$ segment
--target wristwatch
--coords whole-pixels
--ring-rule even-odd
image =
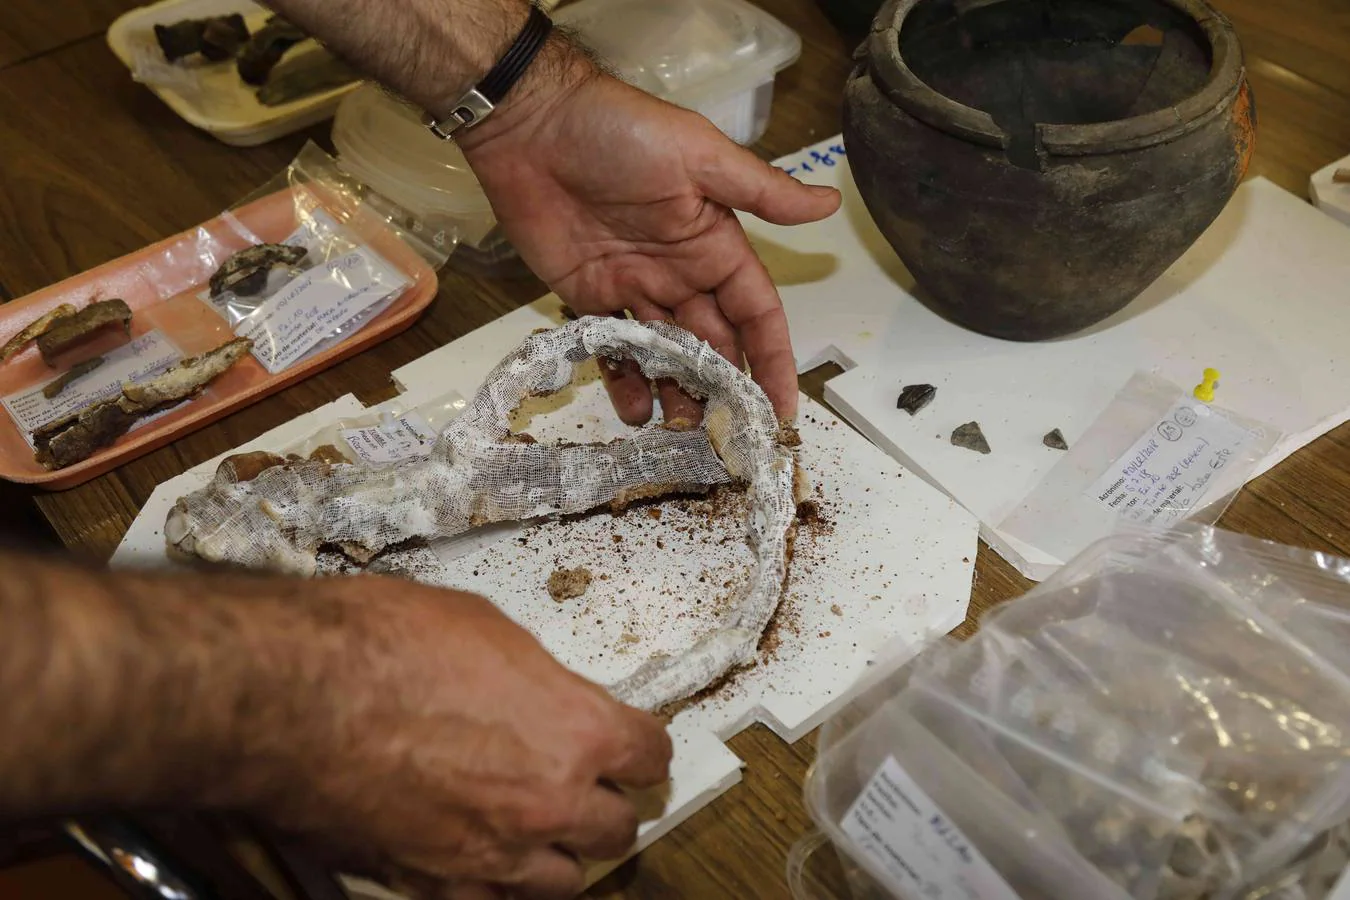
[[[546,41],[553,28],[552,20],[541,8],[532,3],[528,19],[515,41],[483,79],[462,96],[445,118],[438,120],[428,112],[423,123],[440,139],[449,140],[461,129],[470,128],[482,122],[495,108],[524,73]]]

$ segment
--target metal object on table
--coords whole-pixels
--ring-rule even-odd
[[[168,815],[133,820],[121,815],[66,822],[64,829],[82,853],[107,873],[114,882],[136,900],[276,900],[280,897],[302,900],[350,900],[339,878],[301,847],[280,836],[226,828],[223,822],[198,816]],[[242,861],[229,847],[242,841],[261,853],[249,854],[252,864]]]
[[[217,896],[204,886],[199,884],[170,859],[166,852],[125,821],[113,819],[104,819],[94,821],[70,822],[65,825],[65,831],[89,858],[102,865],[115,883],[138,900],[208,900]]]

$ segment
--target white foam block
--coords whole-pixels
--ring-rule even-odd
[[[1350,225],[1350,183],[1336,182],[1333,177],[1337,171],[1350,168],[1350,155],[1327,166],[1313,174],[1310,179],[1309,193],[1313,203],[1320,210],[1343,224]]]
[[[740,761],[722,742],[753,722],[763,722],[789,742],[807,733],[853,696],[859,680],[879,662],[913,653],[923,638],[949,631],[966,618],[979,523],[956,503],[903,468],[823,408],[802,397],[801,457],[829,526],[806,529],[799,538],[771,653],[720,689],[680,712],[669,727],[676,749],[669,785],[642,800],[650,812],[633,853],[639,852],[740,780]],[[616,518],[606,513],[569,521],[496,528],[438,546],[446,584],[483,593],[542,641],[564,664],[588,677],[609,683],[657,651],[672,651],[692,643],[739,584],[751,560],[735,510],[713,516],[699,503],[667,501],[659,519],[642,507]],[[394,372],[403,405],[411,406],[453,390],[471,397],[490,369],[534,329],[562,322],[560,303],[550,295]],[[592,365],[570,390],[524,403],[516,424],[542,440],[604,441],[627,432],[614,416]],[[205,483],[218,459],[159,487],[114,559],[164,562],[163,522],[176,497]],[[583,596],[558,604],[547,595],[547,579],[558,567],[590,568],[593,583]],[[248,448],[282,447],[351,412],[344,408],[251,443]],[[592,882],[614,867],[617,860],[589,872]]]
[[[1153,372],[1189,390],[1207,366],[1222,372],[1216,403],[1279,429],[1286,436],[1254,474],[1260,474],[1312,440],[1350,418],[1350,365],[1343,361],[1350,339],[1350,317],[1343,312],[1350,282],[1350,233],[1300,199],[1261,178],[1245,183],[1221,217],[1187,253],[1131,305],[1108,321],[1065,340],[1020,344],[982,337],[943,320],[914,299],[914,281],[874,225],[861,201],[836,137],[777,163],[806,182],[835,185],[845,194],[842,211],[824,222],[789,228],[743,219],[783,295],[801,372],[832,360],[849,371],[826,384],[826,400],[888,453],[944,490],[977,516],[988,543],[1029,577],[1042,581],[1064,561],[1002,534],[996,528],[1062,455],[1042,445],[1042,435],[1059,427],[1072,445],[1137,370]],[[987,457],[949,444],[955,426],[978,420],[993,449]],[[937,398],[914,418],[895,407],[902,385],[935,384]]]

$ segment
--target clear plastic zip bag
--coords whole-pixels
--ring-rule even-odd
[[[1133,900],[1325,900],[1350,858],[1350,687],[1345,652],[1322,624],[1350,619],[1350,562],[1241,537],[1193,523],[1167,529],[1122,534],[1095,545],[1038,588],[992,612],[969,642],[939,641],[826,724],[805,793],[814,818],[845,858],[895,897],[1005,897],[999,890],[971,892],[970,858],[989,866],[1013,896],[1070,900],[1127,896]],[[859,806],[893,794],[903,775],[920,816],[906,815],[902,804],[890,813],[903,827],[859,826]],[[954,840],[968,845],[967,858],[932,867]],[[896,859],[924,876],[917,882]]]
[[[440,233],[429,237],[419,221],[371,192],[367,186],[341,171],[331,157],[309,142],[283,172],[206,225],[196,228],[164,251],[166,265],[147,265],[142,272],[164,298],[190,294],[215,312],[233,335],[253,340],[252,355],[273,376],[344,343],[408,294],[417,280],[406,259],[414,254],[435,270],[445,263],[456,236]]]
[[[1185,521],[1213,524],[1280,439],[1280,433],[1268,425],[1196,399],[1176,384],[1151,374],[1137,372],[1076,443],[1000,525],[998,529],[1062,560],[1069,560],[1095,542],[1123,528],[1164,529]]]

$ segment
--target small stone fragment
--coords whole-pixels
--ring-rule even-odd
[[[547,583],[547,588],[550,595],[555,601],[560,602],[582,596],[588,588],[592,580],[592,573],[584,567],[574,569],[558,569],[551,574]]]
[[[933,385],[921,384],[907,386],[902,391],[897,401],[897,408],[906,411],[912,416],[916,414],[932,402],[935,396],[936,390]]]
[[[1068,451],[1068,445],[1060,429],[1056,428],[1045,435],[1043,439],[1044,445],[1049,448],[1064,451]]]
[[[978,423],[973,421],[960,426],[953,431],[950,440],[952,445],[984,454],[989,454],[991,449]]]
[[[832,604],[830,608],[831,613],[838,617],[843,615],[841,608],[838,604]]]

